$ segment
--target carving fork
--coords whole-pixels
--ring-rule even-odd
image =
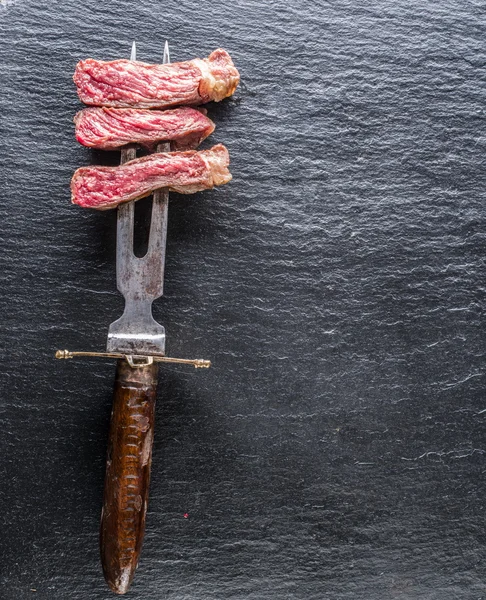
[[[123,316],[111,324],[109,328],[106,352],[71,352],[63,349],[56,352],[56,358],[69,359],[76,356],[118,358],[108,446],[100,536],[101,561],[105,578],[113,593],[123,594],[128,591],[137,567],[144,536],[151,463],[155,405],[159,362],[190,364],[197,368],[208,368],[211,364],[208,360],[165,357],[165,329],[152,317],[152,302],[163,294],[163,286],[169,192],[166,188],[155,191],[153,197],[148,249],[144,257],[136,257],[133,252],[134,202],[129,202],[118,206],[116,263],[117,287],[126,300]],[[136,147],[128,147],[121,150],[121,164],[136,158]],[[165,42],[163,63],[170,63],[168,42]],[[157,152],[170,151],[170,144],[162,143],[157,146]],[[136,46],[133,42],[130,60],[136,61]]]
[[[101,561],[105,578],[110,588],[117,594],[125,594],[135,574],[144,536],[151,463],[155,405],[158,373],[158,363],[143,359],[135,366],[133,359],[120,358],[117,365],[108,447],[100,536]],[[152,302],[163,294],[163,285],[169,193],[166,188],[155,192],[153,197],[148,249],[144,257],[138,258],[133,253],[134,223],[134,202],[129,202],[118,206],[117,223],[116,266],[117,286],[125,299],[125,308],[122,317],[110,325],[106,352],[145,356],[165,354],[165,329],[152,317]],[[135,147],[121,150],[121,164],[133,159],[137,156]],[[163,63],[170,62],[168,43],[165,42]],[[170,144],[159,144],[156,151],[170,151]],[[131,60],[136,60],[136,47],[133,41]]]
[[[210,361],[165,358],[165,329],[152,317],[152,302],[163,294],[163,286],[169,193],[167,189],[159,189],[153,195],[151,221],[147,254],[140,259],[133,253],[134,203],[130,202],[118,206],[116,264],[117,286],[125,299],[125,308],[122,317],[110,325],[105,355],[118,356],[108,447],[100,537],[101,561],[105,578],[111,590],[120,595],[127,592],[137,568],[144,535],[149,486],[158,370],[158,362],[175,362],[192,364],[196,367],[210,367]],[[135,148],[128,148],[121,151],[121,164],[133,159],[137,156]],[[170,63],[168,43],[165,42],[163,63]],[[157,152],[170,151],[170,144],[162,143],[157,146]],[[135,41],[132,47],[131,60],[136,60]]]

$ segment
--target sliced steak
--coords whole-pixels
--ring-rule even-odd
[[[100,61],[93,59],[87,59],[79,62],[76,67],[74,78],[80,100],[86,104],[99,106],[147,108],[164,108],[182,105],[198,105],[212,100],[218,101],[233,94],[239,82],[239,74],[227,52],[221,48],[213,52],[206,60],[194,59],[190,61],[166,64],[151,64],[128,60]]]
[[[151,194],[154,190],[165,187],[180,193],[187,194],[205,190],[228,182],[232,179],[228,169],[229,155],[225,145],[219,144],[208,150],[196,151],[157,153],[133,160],[116,167],[95,166],[79,168],[74,174],[71,182],[72,202],[83,207],[105,210],[114,207],[123,202],[140,199]]]
[[[206,115],[205,109],[198,109],[187,107],[183,107],[165,111],[141,109],[93,107],[79,111],[74,118],[76,126],[76,139],[83,145],[95,148],[108,150],[115,149],[130,143],[137,143],[152,151],[159,141],[171,141],[171,150],[186,150],[196,148],[209,135],[214,131],[215,125]]]

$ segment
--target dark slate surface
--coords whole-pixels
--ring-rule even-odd
[[[486,599],[484,492],[486,416],[483,317],[485,294],[485,4],[475,0],[351,0],[264,2],[254,0],[166,1],[2,2],[0,8],[1,304],[2,332],[0,420],[1,599],[96,600],[112,598],[103,581],[98,560],[98,527],[114,364],[109,361],[54,361],[56,348],[103,349],[108,326],[123,310],[114,280],[114,212],[87,212],[70,205],[69,181],[75,167],[114,158],[76,145],[71,120],[79,106],[71,78],[76,61],[87,56],[110,59],[128,55],[132,39],[138,40],[140,59],[158,61],[167,35],[174,61],[207,54],[220,45],[230,50],[244,81],[233,99],[209,108],[217,128],[209,143],[226,142],[232,157],[233,183],[216,191],[171,199],[165,297],[156,303],[155,316],[166,325],[171,355],[211,358],[215,366],[207,373],[180,367],[162,369],[147,533],[142,559],[130,596],[134,599],[472,599]]]

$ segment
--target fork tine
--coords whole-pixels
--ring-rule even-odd
[[[134,225],[134,202],[129,202],[119,206],[117,210],[117,249],[116,256],[117,286],[119,290],[124,296],[127,291],[130,274],[132,272],[134,256],[133,249]],[[126,148],[121,150],[121,164],[136,158],[136,148]]]
[[[148,247],[147,253],[143,260],[150,262],[150,267],[152,271],[149,275],[152,280],[152,289],[157,288],[157,297],[163,293],[163,284],[165,265],[165,256],[167,229],[169,192],[167,188],[154,191],[153,198],[150,229]],[[164,46],[163,64],[170,62],[170,52],[167,39]],[[170,151],[170,143],[161,143],[157,145],[157,152],[166,152]]]
[[[159,254],[165,250],[167,222],[168,191],[163,189],[157,191],[154,195],[154,200],[152,205],[151,224],[149,238],[148,250],[147,254]]]
[[[133,250],[134,208],[133,203],[126,203],[118,207],[117,226],[117,249],[116,264],[117,286],[120,292],[124,295],[128,292],[130,276],[133,271],[133,263],[134,255]]]
[[[170,54],[168,41],[166,39],[164,47],[163,62],[165,64],[170,63]]]

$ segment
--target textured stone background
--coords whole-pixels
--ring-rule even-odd
[[[229,50],[241,72],[242,84],[234,98],[208,109],[218,128],[205,145],[223,141],[231,151],[234,180],[229,186],[190,197],[171,196],[165,297],[155,306],[155,315],[166,327],[171,355],[210,358],[215,366],[207,373],[180,367],[162,369],[146,541],[131,599],[265,600],[486,599],[484,495],[486,415],[483,316],[485,297],[485,72],[486,4],[478,0],[301,0],[289,3],[251,0],[99,2],[17,0],[0,5],[0,213],[2,349],[0,367],[1,599],[96,600],[111,598],[102,578],[98,557],[98,527],[114,364],[109,361],[54,361],[56,348],[103,349],[109,323],[121,314],[123,303],[114,286],[114,212],[89,212],[70,205],[69,180],[76,166],[117,160],[117,156],[91,152],[74,142],[72,116],[80,108],[71,79],[76,61],[87,56],[106,59],[128,56],[132,39],[137,39],[140,59],[158,61],[168,36],[174,61],[205,55],[220,45]]]

